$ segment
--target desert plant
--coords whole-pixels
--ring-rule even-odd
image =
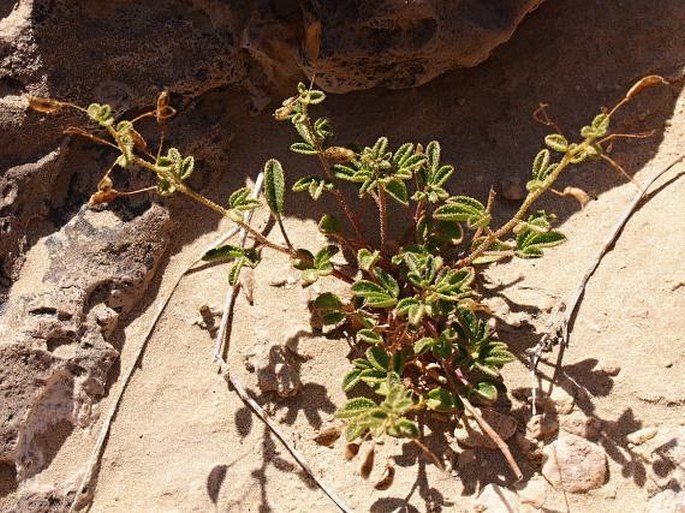
[[[545,146],[533,159],[526,196],[513,216],[499,227],[493,227],[494,192],[484,201],[465,195],[451,195],[447,186],[456,168],[442,162],[440,144],[433,140],[424,145],[409,142],[393,147],[385,136],[362,148],[334,146],[332,124],[325,117],[312,117],[311,108],[325,100],[324,93],[300,83],[296,95],[284,101],[274,118],[291,123],[298,138],[290,147],[293,152],[316,159],[321,173],[296,180],[291,191],[306,193],[315,201],[329,194],[338,205],[343,220],[328,212],[318,223],[319,229],[331,242],[322,248],[306,248],[294,246],[281,219],[286,209],[286,177],[281,163],[272,158],[264,165],[264,199],[282,233],[285,245],[275,242],[244,222],[244,213],[262,206],[245,186],[231,193],[225,206],[213,202],[190,188],[187,182],[194,170],[194,159],[174,148],[152,153],[134,125],[144,118],[154,118],[161,126],[173,112],[164,93],[154,109],[132,120],[116,121],[108,105],[93,104],[86,108],[50,99],[35,98],[30,101],[35,110],[48,113],[70,106],[81,110],[106,133],[105,137],[75,127],[68,131],[116,148],[118,155],[113,166],[147,169],[157,178],[156,191],[163,196],[182,193],[240,225],[256,243],[252,249],[226,244],[206,252],[204,259],[230,261],[229,283],[237,284],[242,268],[258,266],[263,247],[286,255],[300,273],[303,287],[329,275],[342,281],[347,287],[345,294],[322,293],[310,304],[312,324],[315,329],[344,327],[352,334],[360,355],[342,380],[343,391],[354,394],[366,387],[376,399],[365,396],[352,397],[335,415],[346,422],[345,435],[348,441],[388,436],[417,440],[421,434],[415,415],[425,409],[453,418],[468,410],[501,447],[516,474],[521,474],[505,446],[472,405],[492,405],[505,388],[500,371],[514,357],[490,329],[488,309],[481,302],[475,279],[488,265],[506,258],[539,258],[545,250],[566,240],[563,234],[553,229],[554,215],[532,208],[538,198],[551,189],[561,173],[588,160],[607,158],[605,149],[607,142],[630,134],[610,133],[610,124],[615,111],[646,87],[664,81],[654,75],[639,81],[613,109],[600,112],[572,141],[557,131],[545,137]],[[369,237],[343,191],[350,186],[378,207],[378,237]],[[407,210],[412,223],[400,241],[389,240],[388,204],[394,202]],[[107,171],[89,203],[96,204],[141,191],[121,192],[115,189]],[[342,249],[355,272],[346,272],[335,258]]]

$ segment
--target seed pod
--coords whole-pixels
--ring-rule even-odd
[[[156,105],[155,116],[158,124],[160,124],[164,121],[172,117],[176,114],[176,110],[169,105],[169,95],[168,91],[164,90],[159,94]]]
[[[340,163],[349,162],[353,160],[356,156],[355,152],[347,148],[342,147],[338,146],[333,146],[328,148],[324,151],[323,155],[329,162],[334,163]]]
[[[372,446],[367,453],[360,469],[360,474],[363,479],[368,479],[373,468],[375,459],[375,446]]]
[[[358,453],[360,449],[361,445],[360,443],[350,443],[346,445],[345,454],[345,459],[348,461],[354,458]]]
[[[579,188],[575,187],[567,186],[562,192],[563,195],[573,197],[580,205],[583,209],[587,203],[591,200],[591,197],[583,190]]]
[[[394,463],[391,458],[387,463],[382,477],[374,486],[375,489],[380,490],[387,490],[394,483],[395,469]]]
[[[668,83],[663,77],[656,75],[649,75],[644,77],[634,84],[626,94],[624,99],[629,100],[633,98],[644,90],[655,85],[667,85]]]
[[[331,447],[337,440],[341,435],[341,429],[335,426],[326,429],[320,432],[314,439],[317,444],[322,445],[327,447]]]
[[[119,196],[119,192],[114,189],[108,190],[99,190],[93,194],[90,198],[88,202],[89,206],[94,206],[102,203],[106,203],[111,201]]]
[[[29,97],[29,107],[38,112],[45,113],[53,113],[57,112],[62,109],[65,105],[64,103],[53,99],[41,97]]]

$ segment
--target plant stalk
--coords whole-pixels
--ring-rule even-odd
[[[480,246],[466,257],[461,259],[456,262],[455,267],[460,268],[466,267],[471,265],[475,259],[481,256],[498,240],[505,236],[517,226],[522,220],[530,208],[541,195],[549,189],[560,175],[571,163],[572,158],[577,154],[583,151],[590,144],[587,140],[577,146],[573,153],[569,152],[565,153],[558,165],[553,171],[540,188],[530,192],[514,216],[506,223],[497,230],[489,234]]]
[[[287,246],[291,252],[295,250],[288,236],[282,221],[282,218],[280,214],[275,214],[274,216],[276,219],[277,223],[285,241]]]
[[[381,243],[381,252],[383,252],[385,248],[387,239],[387,201],[385,196],[385,192],[380,186],[378,189],[378,197],[379,219],[379,224]]]
[[[465,408],[474,418],[481,428],[492,440],[497,446],[502,453],[511,469],[519,481],[524,477],[518,465],[512,455],[507,444],[480,414],[477,409],[473,406],[467,398],[458,392],[459,388],[458,384],[455,379],[455,371],[449,359],[443,359],[442,366],[448,381],[454,392],[464,404]]]

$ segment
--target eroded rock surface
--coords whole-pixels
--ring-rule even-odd
[[[317,83],[329,91],[343,92],[374,87],[402,88],[420,85],[448,70],[458,67],[472,67],[486,59],[495,47],[509,39],[521,19],[540,4],[542,0],[516,0],[505,2],[498,0],[423,0],[408,2],[401,0],[381,0],[346,2],[333,2],[322,0],[311,0],[305,8],[305,33],[308,37],[300,55],[300,65],[310,74],[315,71],[317,75]]]
[[[607,456],[603,448],[598,445],[572,434],[568,434],[558,439],[543,449],[544,457],[542,472],[546,479],[556,487],[572,493],[583,493],[600,487],[605,482],[607,475]]]
[[[119,353],[109,340],[120,315],[127,313],[140,299],[156,269],[167,245],[168,214],[164,208],[155,205],[127,223],[110,211],[96,212],[85,208],[57,233],[41,241],[29,254],[34,269],[46,269],[42,275],[24,276],[15,284],[0,321],[0,450],[0,462],[16,464],[18,479],[33,475],[46,465],[49,456],[43,448],[51,436],[74,425],[87,425],[91,419],[91,405],[104,391],[108,372]]]

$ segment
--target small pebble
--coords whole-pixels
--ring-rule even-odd
[[[645,442],[655,437],[658,431],[656,427],[647,427],[638,430],[627,435],[626,438],[628,442],[634,445],[640,445]]]
[[[622,368],[618,365],[610,364],[606,364],[601,367],[601,372],[608,376],[613,377],[617,376],[620,372]]]

